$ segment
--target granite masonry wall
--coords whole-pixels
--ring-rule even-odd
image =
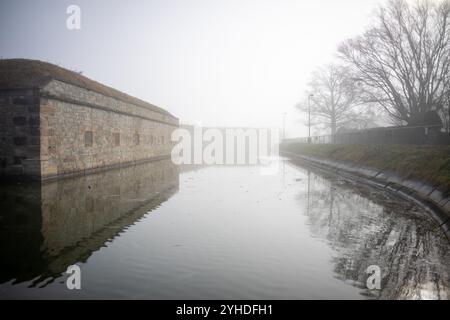
[[[39,98],[36,90],[32,89],[12,89],[8,90],[0,90],[0,175],[22,175],[25,173],[30,176],[36,177],[40,177],[40,139],[39,104]]]
[[[7,175],[37,177],[43,180],[69,175],[92,172],[100,169],[138,163],[148,160],[170,156],[172,145],[170,138],[172,131],[178,127],[178,119],[167,113],[132,104],[57,80],[52,80],[40,89],[1,91],[0,108],[2,113],[0,152],[0,173]]]

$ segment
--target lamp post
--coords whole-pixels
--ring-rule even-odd
[[[311,99],[314,95],[313,94],[309,94],[308,99],[308,143],[311,143]]]

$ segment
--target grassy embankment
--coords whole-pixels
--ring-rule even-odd
[[[439,187],[440,190],[446,193],[450,193],[450,146],[418,146],[396,145],[358,145],[306,144],[295,142],[284,142],[280,147],[281,151],[285,150],[290,152],[327,159],[347,162],[383,170],[387,170],[395,172],[405,178],[418,179]]]

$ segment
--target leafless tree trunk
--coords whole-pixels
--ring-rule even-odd
[[[307,96],[312,95],[311,102],[311,115],[315,124],[321,124],[331,129],[332,139],[339,128],[346,126],[359,121],[363,116],[362,112],[358,113],[357,107],[362,103],[360,94],[358,84],[353,81],[349,68],[333,64],[321,68],[314,72],[310,81]],[[302,112],[307,113],[309,112],[307,103],[302,103],[297,106]]]
[[[427,0],[410,5],[404,0],[391,0],[386,7],[378,9],[374,26],[370,28],[361,36],[345,41],[339,48],[340,56],[357,72],[357,77],[364,89],[364,96],[367,101],[377,102],[385,109],[393,120],[410,124],[420,122],[424,114],[429,111],[434,110],[438,112],[444,108],[450,89],[450,0],[445,0],[439,3],[432,2]]]

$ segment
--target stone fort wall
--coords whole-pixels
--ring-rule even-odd
[[[52,80],[40,89],[0,90],[1,133],[0,148],[0,173],[7,175],[17,175],[37,177],[43,180],[69,175],[92,172],[100,169],[138,163],[148,160],[170,156],[172,145],[170,138],[172,131],[178,127],[178,119],[167,113],[133,104],[58,80]]]
[[[10,89],[8,90],[0,90],[0,175],[19,176],[25,174],[29,176],[40,177],[40,128],[39,105],[39,97],[35,89]]]
[[[171,133],[178,125],[178,119],[143,107],[134,105],[59,81],[52,81],[41,90],[40,107],[40,118],[41,174],[43,178],[75,172],[86,171],[104,167],[142,162],[146,160],[170,155],[172,144],[170,139]]]

